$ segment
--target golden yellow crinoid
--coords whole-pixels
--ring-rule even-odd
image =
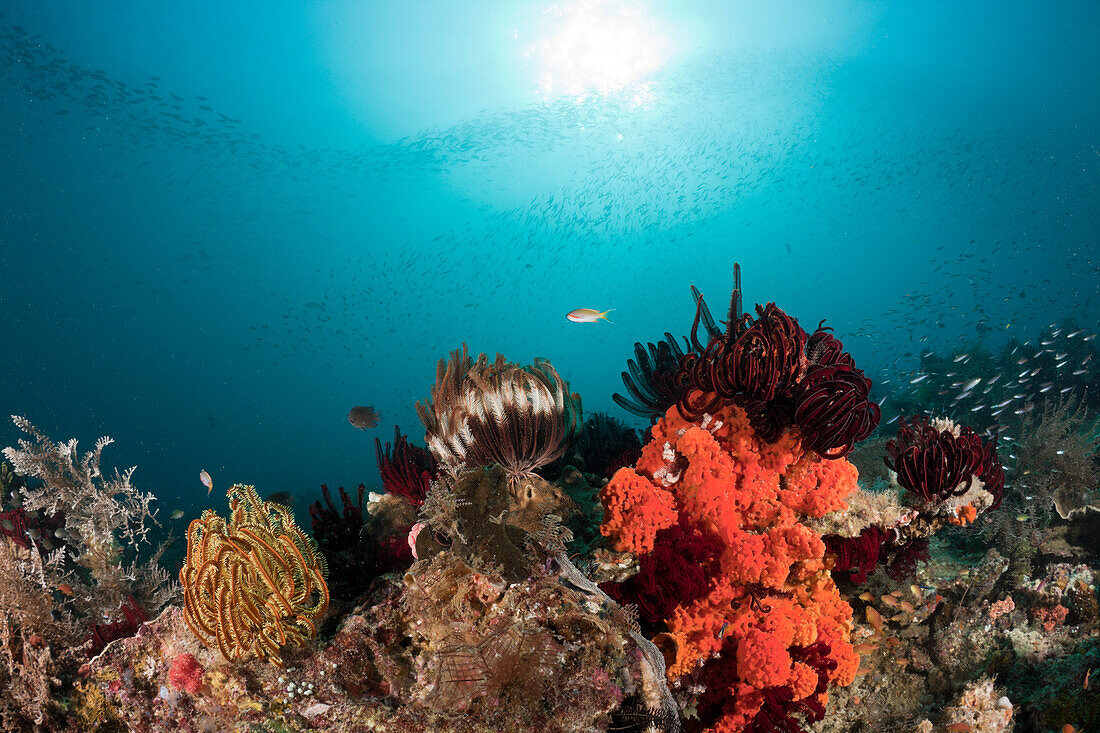
[[[231,513],[228,523],[211,509],[189,524],[186,560],[179,574],[185,598],[184,620],[204,645],[216,646],[229,661],[264,656],[282,666],[281,649],[289,645],[300,645],[317,634],[313,620],[328,607],[327,566],[314,541],[295,522],[291,511],[281,504],[261,501],[252,485],[233,485],[228,491]]]

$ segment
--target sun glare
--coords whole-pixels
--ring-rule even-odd
[[[663,65],[667,59],[668,43],[659,31],[656,23],[639,3],[626,0],[579,0],[555,5],[545,11],[545,38],[528,52],[538,69],[538,91],[546,96],[579,95],[595,92],[605,94],[626,92],[634,96],[647,94],[645,79]]]

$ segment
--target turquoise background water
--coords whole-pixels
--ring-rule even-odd
[[[313,500],[319,483],[378,486],[372,437],[391,439],[394,423],[421,440],[413,403],[427,397],[437,359],[461,344],[521,361],[547,356],[593,409],[628,419],[610,400],[634,343],[687,332],[693,313],[689,285],[700,287],[716,313],[724,313],[734,260],[743,266],[746,303],[775,301],[810,330],[826,318],[884,397],[918,367],[918,354],[980,339],[991,346],[1068,318],[1095,332],[1100,321],[1100,43],[1100,6],[1092,2],[518,2],[82,2],[27,0],[0,9],[0,412],[25,415],[55,439],[114,437],[107,464],[139,467],[135,483],[190,511],[224,500],[206,497],[197,472],[209,469],[219,490],[236,481]],[[364,434],[345,421],[356,403],[380,408],[383,426]],[[576,307],[613,308],[612,323],[570,324],[564,314]],[[605,28],[635,28],[637,43],[616,57]],[[587,52],[605,55],[601,74],[569,76]],[[640,60],[643,74],[623,82],[623,69]],[[0,425],[0,443],[10,446],[19,434]],[[560,38],[580,39],[556,57]]]

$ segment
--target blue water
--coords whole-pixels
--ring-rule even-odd
[[[775,301],[810,330],[824,317],[873,380],[880,400],[918,366],[916,354],[981,339],[991,346],[1070,318],[1093,332],[1100,326],[1100,6],[1093,2],[704,2],[571,3],[527,2],[192,2],[22,0],[0,8],[0,413],[25,415],[55,439],[115,437],[105,463],[139,467],[134,483],[188,513],[224,500],[206,496],[197,472],[209,469],[218,489],[238,481],[297,495],[299,509],[317,496],[319,483],[378,486],[372,437],[391,439],[394,423],[420,441],[414,402],[427,397],[438,359],[461,344],[523,362],[547,356],[593,409],[633,420],[610,401],[634,344],[691,327],[693,283],[722,314],[735,260],[742,264],[746,303]],[[383,426],[364,433],[346,423],[347,410],[358,403],[381,409]],[[617,58],[600,23],[635,29],[641,40]],[[576,307],[613,308],[612,323],[570,324],[564,314]],[[610,56],[594,74],[569,74],[586,52]],[[580,38],[562,57],[547,39]],[[11,445],[18,432],[5,422],[0,444]]]

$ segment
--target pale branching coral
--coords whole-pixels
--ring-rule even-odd
[[[548,362],[538,358],[532,367],[509,364],[500,353],[491,364],[483,353],[474,362],[464,345],[437,365],[437,375],[429,404],[417,403],[418,413],[427,430],[425,439],[431,453],[443,467],[452,470],[464,464],[472,468],[496,463],[504,467],[512,484],[532,475],[534,470],[551,462],[562,454],[576,430],[580,401],[569,393],[565,382]]]
[[[261,501],[252,486],[234,485],[228,491],[232,513],[228,522],[210,509],[189,526],[187,556],[179,575],[185,596],[185,621],[198,638],[209,646],[216,646],[229,661],[262,656],[282,665],[281,647],[301,644],[317,635],[314,620],[328,608],[329,594],[325,579],[327,569],[315,543],[295,523],[292,512],[282,504]]]
[[[76,438],[60,444],[55,443],[24,418],[13,416],[14,423],[34,439],[20,439],[18,448],[6,447],[3,452],[17,473],[35,478],[38,482],[22,486],[23,510],[28,511],[42,510],[50,515],[64,514],[64,526],[56,533],[65,543],[57,549],[51,537],[34,537],[36,551],[56,551],[47,566],[60,569],[65,566],[64,557],[68,557],[85,572],[53,578],[55,585],[64,582],[74,589],[71,600],[74,611],[92,618],[112,618],[132,594],[148,611],[155,612],[172,600],[177,592],[155,560],[142,565],[124,564],[125,556],[133,551],[156,522],[151,505],[155,498],[151,493],[142,493],[131,484],[134,467],[108,475],[100,468],[102,450],[113,442],[108,436],[100,438],[91,451],[78,455]]]
[[[79,455],[75,439],[58,445],[22,417],[12,418],[31,437],[3,450],[15,473],[32,479],[22,482],[3,468],[4,498],[14,505],[6,511],[0,543],[0,723],[14,730],[25,724],[44,725],[56,711],[56,685],[80,660],[114,638],[134,632],[139,621],[172,601],[179,590],[158,563],[163,545],[141,564],[134,558],[154,519],[150,506],[154,495],[140,492],[130,483],[134,468],[108,475],[100,466],[102,450],[113,441],[100,437],[93,450]]]
[[[1100,494],[1097,490],[1100,476],[1093,458],[1100,447],[1100,419],[1089,414],[1084,400],[1067,399],[1048,402],[1040,412],[1029,415],[1020,431],[1021,439],[1017,449],[1017,482],[1023,492],[1036,497],[1029,505],[1047,513],[1052,506],[1064,520],[1075,517],[1089,510],[1100,511]]]
[[[43,725],[54,710],[61,666],[75,660],[80,638],[76,625],[56,620],[50,614],[54,606],[41,555],[31,549],[24,549],[9,540],[0,537],[0,729],[19,730],[28,723]],[[64,619],[72,621],[67,614]]]

